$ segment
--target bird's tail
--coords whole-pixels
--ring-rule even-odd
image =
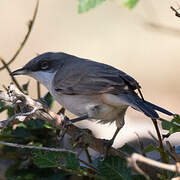
[[[133,93],[128,93],[130,94],[126,94],[126,96],[123,96],[124,101],[128,102],[128,106],[129,105],[133,108],[144,113],[147,116],[151,118],[159,118],[159,116],[157,112],[155,111],[158,111],[167,115],[171,116],[175,115],[174,114],[158,106],[151,103],[140,98],[137,94]]]

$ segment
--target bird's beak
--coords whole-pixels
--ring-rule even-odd
[[[22,69],[18,69],[12,72],[11,74],[12,76],[17,75],[24,75],[28,74],[28,70],[24,68],[20,68]]]

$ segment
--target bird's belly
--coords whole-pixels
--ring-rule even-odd
[[[91,107],[99,105],[100,103],[97,97],[93,96],[74,95],[68,95],[60,94],[62,95],[57,94],[53,94],[53,95],[58,103],[62,105],[64,108],[68,110],[72,113],[78,116],[87,115],[88,113],[89,107]]]
[[[89,119],[94,119],[99,120],[100,123],[111,123],[116,120],[121,121],[122,118],[124,118],[124,106],[119,106],[118,108],[104,103],[99,95],[88,95],[90,96],[84,95],[68,95],[60,94],[62,95],[57,94],[53,94],[53,95],[55,98],[61,105],[72,113],[78,116],[88,115],[91,118]],[[125,109],[127,109],[127,106],[125,106]]]

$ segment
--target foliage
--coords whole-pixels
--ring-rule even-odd
[[[58,180],[56,179],[67,180],[73,174],[86,178],[83,179],[120,180],[144,180],[145,178],[141,175],[132,173],[131,169],[127,166],[127,161],[117,156],[111,156],[103,161],[101,160],[100,156],[92,161],[93,162],[84,164],[74,154],[67,152],[57,152],[45,150],[39,150],[21,149],[14,147],[4,146],[0,145],[0,158],[3,159],[13,160],[14,163],[8,168],[5,175],[7,180],[33,180],[40,179],[47,180]],[[59,131],[48,123],[40,119],[31,119],[31,120],[21,123],[13,127],[8,127],[1,132],[0,137],[0,141],[4,141],[26,145],[30,145],[42,147],[44,146],[48,147],[61,148],[57,135]],[[154,151],[161,153],[163,153],[166,158],[166,162],[172,161],[172,152],[178,156],[180,153],[180,146],[175,147],[173,152],[170,150],[163,150],[162,147],[151,144],[141,150],[142,155],[147,155],[147,153]],[[169,135],[180,131],[180,116],[176,115],[170,122],[161,118],[162,124],[162,128],[167,131]],[[79,0],[79,4],[78,9],[79,13],[85,12],[101,4],[108,0]],[[8,103],[0,102],[0,113],[6,111],[8,117],[12,116],[20,110],[12,108]],[[138,151],[126,143],[124,146],[118,149],[118,151],[122,151],[129,155]],[[125,6],[131,9],[135,7],[139,0],[118,0]],[[49,108],[52,108],[54,100],[49,92],[41,99],[46,103]],[[157,174],[160,179],[170,179],[175,176],[175,173],[169,172]],[[19,53],[27,40],[28,34],[15,55],[10,62],[12,62]],[[28,95],[29,81],[20,87]],[[37,11],[38,4],[37,4],[33,19],[30,24],[28,33],[30,33]],[[18,83],[14,78],[14,82],[18,85]],[[10,70],[6,68],[10,74]],[[163,159],[159,159],[159,161],[163,161]]]
[[[180,132],[180,116],[178,115],[176,115],[171,121],[167,121],[162,119],[162,127],[164,130],[168,130],[168,132],[170,135],[177,132]]]
[[[106,0],[79,0],[78,12],[81,13],[85,12],[93,8],[94,8],[104,2]],[[134,8],[136,4],[137,4],[139,0],[120,0],[118,1],[122,1],[123,4],[130,9]]]

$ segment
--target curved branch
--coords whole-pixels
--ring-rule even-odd
[[[7,66],[11,64],[16,58],[19,54],[23,48],[29,37],[32,30],[32,28],[34,24],[37,14],[39,5],[39,0],[37,0],[36,6],[34,11],[32,20],[29,21],[27,34],[25,36],[23,40],[20,45],[20,46],[17,50],[13,56],[10,60],[10,61],[6,63],[7,65]],[[3,66],[1,68],[0,66],[0,70],[2,70],[7,67]],[[1,59],[3,60],[2,57]]]

